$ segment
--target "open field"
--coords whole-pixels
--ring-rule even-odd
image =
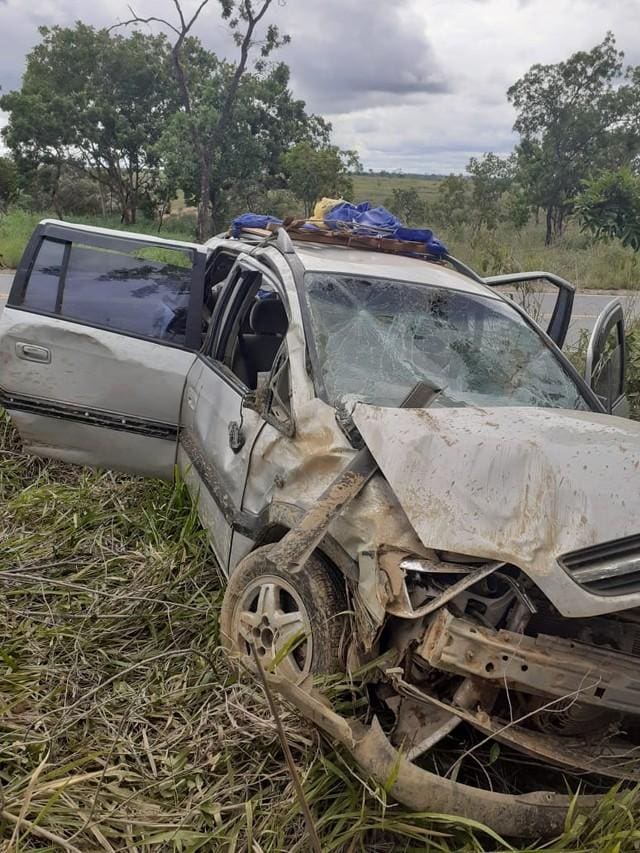
[[[51,212],[28,213],[17,209],[7,214],[0,214],[0,268],[15,269],[30,236],[37,223],[44,218],[58,218]],[[158,234],[158,224],[141,218],[134,226],[122,226],[119,216],[105,217],[74,216],[69,221],[102,227],[154,234]],[[162,236],[183,240],[193,240],[193,231],[190,222],[182,223],[174,218],[170,224],[164,225],[160,232]]]
[[[393,175],[359,174],[352,177],[354,188],[354,198],[359,201],[367,200],[376,205],[384,205],[391,196],[394,189],[415,189],[423,202],[434,202],[440,182],[436,179],[427,179],[426,177]]]
[[[218,645],[217,624],[222,584],[184,488],[45,462],[22,455],[11,428],[0,416],[0,581],[3,590],[0,629],[0,786],[0,835],[12,850],[121,851],[233,851],[306,853],[309,847],[272,718],[261,690],[231,673]],[[615,853],[638,850],[640,836],[632,811],[636,794],[629,793],[617,806],[610,799],[586,818],[570,819],[564,836],[543,846],[507,843],[473,825],[448,816],[412,814],[388,801],[384,788],[361,776],[347,755],[334,749],[288,708],[281,706],[286,732],[326,853],[529,851]],[[487,751],[479,759],[489,765],[496,759]]]
[[[0,576],[2,611],[0,626],[0,823],[0,850],[97,851],[267,853],[306,853],[309,847],[291,780],[262,689],[233,673],[219,647],[218,616],[224,585],[184,487],[49,463],[22,454],[15,434],[0,412]],[[635,791],[616,803],[610,795],[589,817],[571,817],[562,838],[531,844],[501,839],[477,825],[445,815],[413,814],[389,801],[384,787],[363,776],[345,752],[334,748],[292,710],[280,704],[286,733],[326,853],[476,853],[505,850],[598,853],[626,853],[640,849]],[[546,774],[522,756],[498,758],[488,744],[461,773],[512,785],[533,773]],[[39,217],[13,214],[0,223],[20,248]],[[638,346],[630,350],[633,401],[638,400]],[[192,235],[172,225],[171,235],[186,240]],[[98,223],[119,228],[117,220]]]

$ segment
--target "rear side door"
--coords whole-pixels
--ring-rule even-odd
[[[82,464],[172,479],[175,462],[179,413],[185,380],[201,341],[204,275],[207,250],[200,246],[135,234],[47,221],[37,228],[25,252],[0,321],[0,402],[8,411],[28,452]]]

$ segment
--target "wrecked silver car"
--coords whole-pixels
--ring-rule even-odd
[[[586,382],[561,352],[570,319],[574,289],[547,272],[482,279],[453,258],[410,257],[385,250],[384,241],[342,241],[283,229],[220,237],[199,245],[46,220],[38,226],[25,252],[0,321],[0,396],[29,452],[76,463],[171,479],[176,469],[189,486],[218,563],[229,579],[221,615],[221,639],[236,654],[257,654],[271,672],[271,683],[409,807],[473,816],[507,835],[540,835],[560,829],[571,799],[548,790],[514,795],[464,785],[426,769],[425,756],[460,726],[570,772],[638,781],[640,613],[640,425],[615,415],[625,414],[623,321],[619,303],[607,307],[588,346]],[[354,672],[369,667],[370,712],[365,719],[340,716],[323,694],[317,676]],[[558,292],[544,332],[515,300],[501,294],[531,278]]]

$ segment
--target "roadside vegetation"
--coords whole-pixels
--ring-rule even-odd
[[[38,222],[46,218],[55,218],[56,214],[52,211],[33,212],[17,209],[13,209],[4,215],[0,215],[0,270],[16,268],[29,238]],[[134,225],[123,225],[118,217],[113,215],[109,216],[74,214],[72,218],[73,222],[106,228],[127,230],[191,242],[194,238],[193,219],[176,217],[168,221],[158,233],[158,222],[142,218]]]

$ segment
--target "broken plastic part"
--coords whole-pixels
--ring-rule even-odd
[[[570,797],[544,791],[520,795],[511,795],[487,791],[461,784],[434,774],[417,766],[391,744],[375,717],[370,727],[353,720],[347,720],[325,705],[314,691],[308,691],[277,675],[268,675],[270,686],[288,700],[308,719],[348,749],[362,769],[383,785],[391,796],[409,808],[417,811],[453,815],[481,822],[503,836],[524,837],[548,837],[561,833],[570,806],[574,814],[587,813],[597,805],[599,798],[595,796],[582,796]]]

